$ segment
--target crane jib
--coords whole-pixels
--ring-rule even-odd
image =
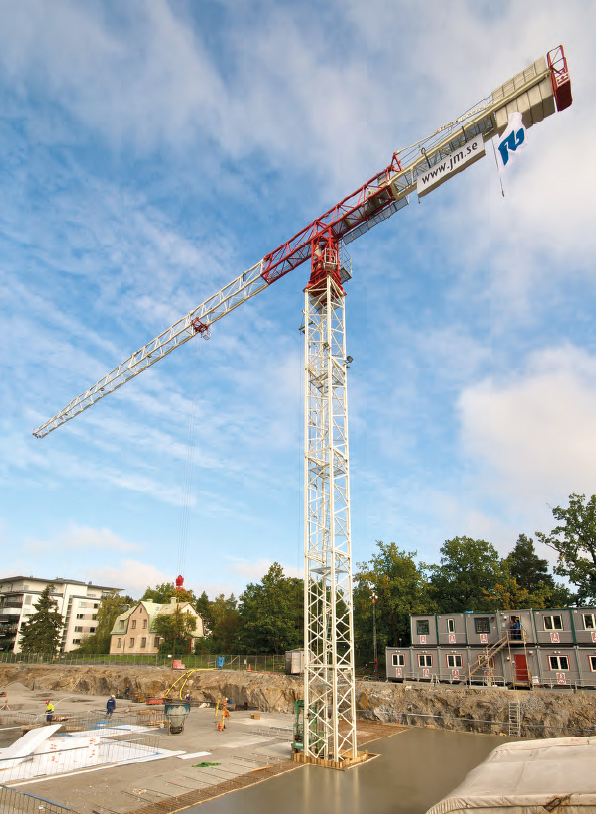
[[[511,113],[520,113],[525,129],[572,104],[569,70],[562,46],[558,46],[493,91],[491,95],[462,116],[436,130],[434,134],[392,155],[391,163],[360,187],[238,277],[131,356],[33,432],[37,438],[44,437],[197,335],[208,338],[212,324],[266,288],[273,282],[311,258],[313,245],[322,238],[349,243],[408,204],[408,196],[415,191],[422,197],[484,155],[484,142],[505,131]]]

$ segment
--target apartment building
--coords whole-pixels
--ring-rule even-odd
[[[64,622],[60,645],[60,652],[68,652],[76,649],[87,636],[95,633],[98,610],[101,600],[111,592],[121,589],[73,580],[68,580],[58,577],[52,580],[34,577],[16,576],[0,578],[0,650],[20,653],[20,632],[22,625],[36,612],[35,606],[42,591],[50,584],[54,585],[52,596],[57,604],[57,611],[62,615]]]

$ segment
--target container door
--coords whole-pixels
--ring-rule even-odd
[[[529,684],[530,680],[530,674],[528,670],[526,656],[523,654],[514,654],[515,672],[515,682]]]

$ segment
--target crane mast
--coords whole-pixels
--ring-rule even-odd
[[[344,246],[407,205],[411,192],[422,197],[485,154],[485,142],[505,131],[510,113],[521,113],[525,128],[572,104],[570,78],[562,46],[557,47],[503,84],[473,108],[420,141],[393,154],[389,165],[356,190],[131,356],[32,432],[38,438],[44,437],[195,336],[209,338],[211,325],[306,261],[311,260],[311,276],[304,291],[305,395],[304,537],[305,541],[304,639],[305,657],[304,702],[304,759],[342,767],[357,759],[348,427],[347,370],[344,283],[351,278],[351,262]]]
[[[305,629],[304,633],[305,663],[304,701],[304,754],[316,759],[335,762],[357,758],[354,663],[348,427],[347,372],[344,282],[352,276],[348,252],[340,252],[338,241],[330,235],[314,242],[312,249],[311,278],[305,290],[304,328],[305,348],[305,512],[304,523],[305,545]]]

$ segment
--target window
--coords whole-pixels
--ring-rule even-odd
[[[130,638],[129,641],[129,647],[134,647],[135,638]]]
[[[584,629],[589,630],[594,630],[596,626],[595,625],[595,615],[591,613],[584,613],[583,616],[584,625]]]
[[[418,667],[432,667],[432,655],[420,654],[418,656]]]
[[[145,618],[143,621],[143,629],[147,629],[147,621]]]
[[[549,664],[551,670],[558,670],[562,671],[569,670],[569,664],[568,657],[564,656],[549,656]]]
[[[480,617],[474,619],[475,631],[476,634],[486,634],[490,633],[490,621],[488,617]]]
[[[98,603],[94,603],[93,606],[94,609],[98,609],[99,605]]]
[[[89,630],[90,633],[92,634],[96,632],[96,627],[91,627]]]
[[[160,643],[160,637],[158,636],[157,635],[154,639],[154,647],[159,647]]]
[[[590,666],[592,672],[596,672],[596,655],[592,656],[593,655],[589,656]]]
[[[555,615],[551,616],[544,616],[544,629],[548,631],[552,631],[563,630],[562,617],[559,615]]]
[[[91,617],[92,620],[97,620],[98,616],[97,614],[93,614]]]
[[[74,644],[79,644],[81,643],[81,639],[79,638],[75,639],[73,639],[72,642]]]
[[[447,666],[451,668],[462,668],[462,655],[447,655]]]
[[[119,638],[117,640],[117,648],[121,648],[122,644],[122,640],[123,639]]]
[[[146,638],[144,637],[141,638],[140,646],[141,648],[145,648],[146,646]]]
[[[453,619],[447,619],[447,631],[450,635],[451,634],[455,633],[455,620]]]
[[[404,654],[397,654],[393,653],[392,656],[392,666],[397,667],[401,667],[405,666],[405,659]]]
[[[416,623],[416,629],[417,635],[429,635],[429,620],[418,620]]]
[[[83,627],[81,626],[76,626],[75,625],[74,632],[83,632]]]
[[[82,608],[86,608],[88,603],[80,601],[82,602],[79,602],[79,607]]]
[[[30,595],[26,595],[24,599],[24,604],[28,605],[31,604],[32,598],[32,596]]]
[[[131,629],[136,629],[136,620],[134,619],[132,620],[131,621]]]
[[[76,615],[76,618],[82,620],[80,619],[84,619],[85,615],[81,613]]]

